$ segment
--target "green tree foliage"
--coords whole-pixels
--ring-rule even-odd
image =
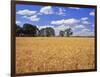
[[[69,35],[70,37],[73,33],[71,28],[69,28],[65,30],[65,36],[69,37]]]
[[[23,30],[20,26],[16,24],[16,36],[21,36],[22,33],[23,35]]]
[[[73,32],[71,28],[68,28],[63,31],[60,31],[59,34],[59,36],[64,37],[62,36],[67,36],[68,37],[74,34],[73,33]]]
[[[53,28],[49,27],[46,28],[47,36],[47,37],[54,36],[55,36],[55,32]]]
[[[23,25],[23,29],[25,36],[36,36],[37,34],[38,29],[35,25],[27,24],[27,23]]]
[[[60,31],[59,34],[59,36],[63,37],[64,35],[64,31]]]
[[[55,32],[53,28],[49,27],[45,27],[47,28],[42,28],[40,31],[40,36],[45,36],[50,37],[51,36],[55,36]]]
[[[39,36],[50,37],[55,36],[55,30],[53,28],[49,27],[43,28],[40,30],[34,25],[33,25],[26,23],[22,26],[24,27],[20,27],[19,25],[16,25],[16,36],[22,36],[26,37],[24,36],[29,37],[29,36],[32,37],[33,36],[34,37]]]

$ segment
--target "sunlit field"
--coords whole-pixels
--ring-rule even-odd
[[[95,61],[94,54],[95,56],[94,47],[94,38],[83,38],[77,37],[79,38],[73,37],[16,37],[16,73],[22,73],[39,72],[56,71],[74,70],[93,69],[95,68]]]

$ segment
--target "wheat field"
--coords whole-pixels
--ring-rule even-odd
[[[94,44],[94,38],[84,38],[62,37],[16,37],[16,73],[23,73],[36,72],[40,72],[55,71],[59,71],[72,70],[89,69],[94,69],[95,67],[95,60],[94,55],[95,57]]]

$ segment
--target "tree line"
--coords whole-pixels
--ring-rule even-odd
[[[26,23],[22,26],[24,27],[19,27],[21,26],[16,24],[16,36],[19,37],[52,37],[57,36],[55,34],[55,30],[51,27],[49,27],[43,28],[39,30],[36,25],[33,25],[31,24]],[[72,35],[73,33],[71,28],[68,28],[63,31],[60,31],[59,34],[59,36],[63,37],[67,36],[68,37]]]

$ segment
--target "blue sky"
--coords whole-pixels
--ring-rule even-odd
[[[59,31],[64,30],[70,27],[71,28],[72,28],[74,34],[72,35],[75,36],[94,36],[94,19],[95,15],[94,11],[96,11],[92,8],[85,8],[73,7],[69,7],[53,6],[49,6],[33,5],[17,4],[16,5],[16,24],[20,25],[22,28],[23,24],[28,23],[35,25],[40,29],[43,28],[47,27],[51,27],[54,28],[56,35],[60,34],[59,33]]]

